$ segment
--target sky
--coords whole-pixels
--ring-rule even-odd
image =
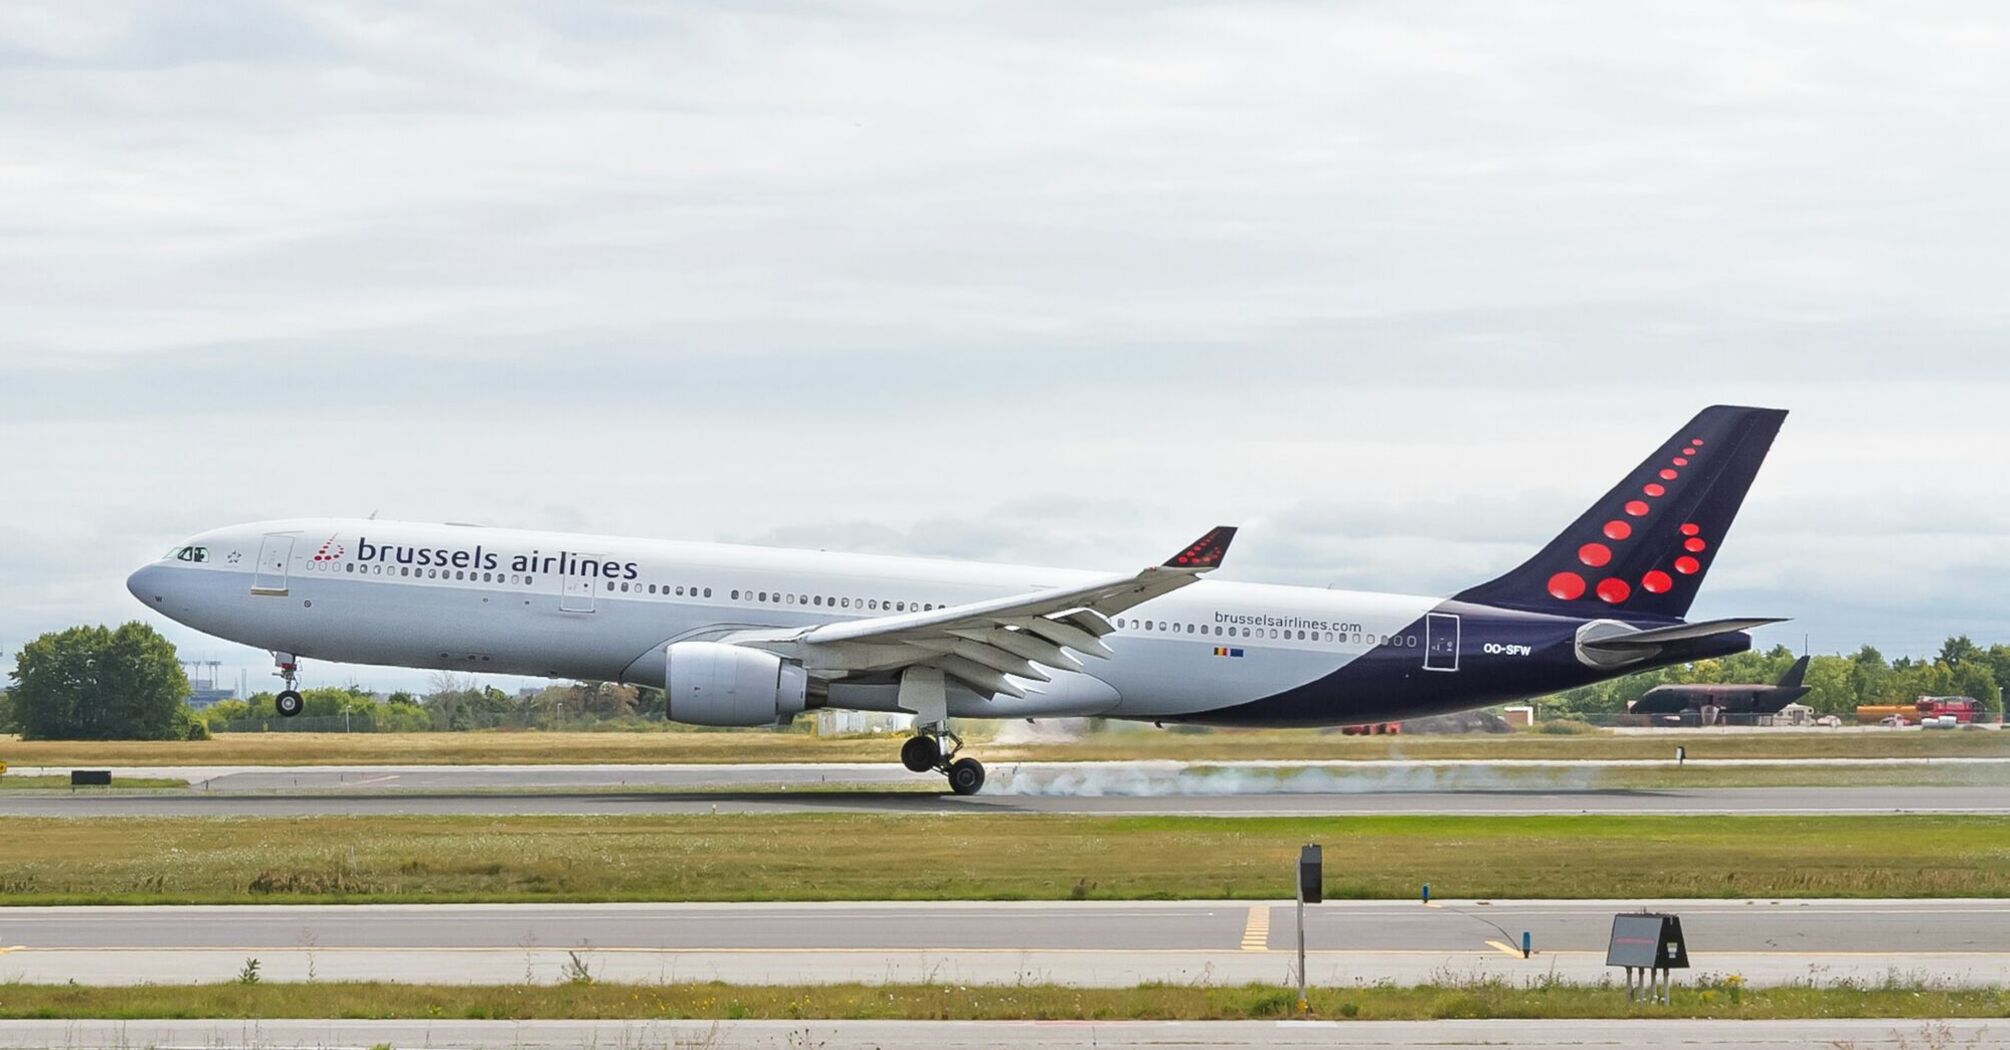
[[[1951,633],[2009,642],[2010,214],[2010,22],[1994,4],[962,3],[58,3],[0,4],[0,661],[40,631],[149,616],[123,589],[124,576],[189,533],[281,515],[361,515],[1122,569],[1150,563],[1218,521],[1245,527],[1222,578],[1447,594],[1522,561],[1705,404],[1744,402],[1793,410],[1692,615],[1785,615],[1759,642],[1924,655]],[[266,681],[264,655],[156,619],[184,653]],[[309,666],[307,684],[421,685],[424,672]]]

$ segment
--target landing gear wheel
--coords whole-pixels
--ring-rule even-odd
[[[904,742],[901,749],[901,761],[907,770],[917,773],[924,773],[938,768],[942,758],[940,744],[934,737],[926,735],[917,735]]]
[[[304,701],[300,693],[289,689],[281,692],[275,698],[276,706],[281,716],[290,718],[299,715],[304,708]]]
[[[973,758],[963,758],[952,763],[949,767],[947,775],[952,791],[959,796],[975,795],[981,790],[985,782],[985,770],[981,763]]]

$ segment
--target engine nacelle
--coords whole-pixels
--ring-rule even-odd
[[[807,672],[799,665],[762,650],[712,642],[691,641],[672,644],[666,650],[666,718],[680,723],[727,727],[758,726],[784,723],[807,708]]]

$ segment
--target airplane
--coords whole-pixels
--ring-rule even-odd
[[[1777,714],[1787,706],[1806,696],[1812,689],[1802,683],[1811,658],[1803,655],[1782,676],[1776,685],[1750,684],[1673,684],[1657,686],[1649,690],[1631,705],[1630,712],[1637,714],[1678,714],[1711,706],[1735,713]]]
[[[282,716],[300,713],[297,673],[302,659],[640,684],[665,689],[668,720],[708,726],[771,726],[820,707],[910,713],[916,728],[899,755],[908,770],[943,774],[957,795],[980,791],[986,773],[951,728],[951,719],[1085,717],[1230,726],[1329,726],[1391,721],[1530,698],[1633,672],[1750,649],[1750,630],[1779,619],[1683,620],[1786,414],[1783,410],[1714,406],[1693,418],[1524,565],[1446,598],[1205,580],[1222,563],[1237,529],[1217,526],[1158,565],[1119,573],[344,518],[281,520],[230,526],[194,536],[130,575],[128,589],[149,608],[197,630],[270,651],[286,689],[276,698]]]

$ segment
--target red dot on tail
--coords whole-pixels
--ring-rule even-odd
[[[1643,488],[1643,492],[1650,497],[1660,497],[1665,495],[1666,491],[1665,487],[1657,483],[1647,483]]]
[[[1629,538],[1632,532],[1632,528],[1630,524],[1622,520],[1614,519],[1606,523],[1603,528],[1604,535],[1609,539],[1617,541]]]
[[[1674,466],[1681,467],[1689,465],[1689,459],[1685,457],[1679,456],[1672,460]]]
[[[1625,581],[1615,578],[1607,578],[1599,583],[1596,590],[1598,597],[1607,603],[1614,604],[1620,603],[1626,600],[1630,594],[1631,588]]]
[[[1673,469],[1663,469],[1658,473],[1662,479],[1671,481],[1679,477],[1679,472]]]
[[[1695,557],[1683,556],[1676,559],[1674,564],[1677,571],[1685,575],[1693,575],[1700,571],[1700,562]]]
[[[1644,575],[1641,582],[1642,588],[1650,593],[1657,594],[1665,593],[1671,589],[1673,581],[1668,574],[1660,570],[1652,570]]]
[[[1579,548],[1579,558],[1585,565],[1593,567],[1601,567],[1611,562],[1611,551],[1603,544],[1594,542],[1585,544]]]
[[[1692,447],[1682,449],[1682,454],[1685,456],[1692,456],[1696,455],[1697,450]]]
[[[1685,523],[1680,526],[1680,533],[1685,536],[1695,536],[1699,534],[1701,530],[1699,525],[1695,523]]]
[[[1582,597],[1586,589],[1586,584],[1583,578],[1574,572],[1560,572],[1551,577],[1548,584],[1549,594],[1560,600],[1571,601]]]
[[[1698,438],[1692,438],[1689,444],[1700,447],[1705,444],[1704,439]]]
[[[1630,515],[1636,517],[1640,517],[1648,514],[1649,506],[1643,501],[1635,500],[1627,503],[1624,508],[1625,512]]]
[[[1699,553],[1705,550],[1707,546],[1706,542],[1699,537],[1692,537],[1684,541],[1683,548],[1692,553]]]

